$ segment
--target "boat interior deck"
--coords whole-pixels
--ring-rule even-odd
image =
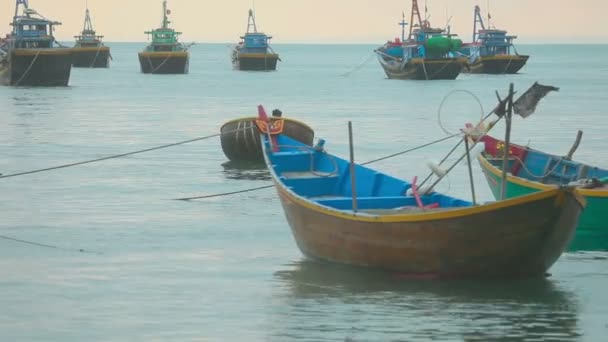
[[[289,189],[300,196],[324,206],[339,210],[352,211],[353,207],[352,188],[349,162],[321,151],[317,151],[309,147],[301,148],[299,143],[285,136],[279,136],[280,151],[271,153],[269,157],[273,168],[280,181]],[[472,206],[470,202],[436,193],[420,196],[420,203],[411,192],[411,183],[396,178],[356,164],[356,176],[355,191],[357,199],[357,209],[361,212],[377,215],[400,214],[407,212],[419,212]]]

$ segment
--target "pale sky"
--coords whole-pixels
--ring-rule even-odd
[[[465,41],[471,40],[474,5],[479,4],[485,17],[489,3],[493,24],[519,36],[519,43],[608,43],[608,24],[605,18],[608,11],[608,0],[426,0],[431,24],[435,27],[445,27],[449,16],[452,33],[457,33]],[[411,0],[255,0],[257,22],[260,29],[273,36],[275,43],[380,43],[401,35],[398,24],[403,10],[409,22]],[[169,0],[169,7],[172,11],[172,27],[183,32],[182,40],[198,42],[235,42],[246,29],[248,8],[252,7],[253,0]],[[145,31],[160,25],[162,0],[88,0],[94,27],[108,42],[128,41],[137,42],[146,40]],[[54,32],[60,41],[68,41],[82,29],[86,0],[29,0],[30,6],[48,18],[63,22]],[[0,34],[8,33],[14,12],[15,0],[1,0],[0,11]],[[425,0],[419,0],[423,12]]]

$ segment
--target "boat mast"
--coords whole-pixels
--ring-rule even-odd
[[[88,2],[87,0],[86,6],[85,19],[83,29],[83,33],[88,31],[92,32],[94,31],[93,29],[91,20],[88,7]]]
[[[422,28],[422,21],[421,16],[418,5],[418,1],[416,0],[412,0],[411,18],[410,23],[411,23],[409,33],[410,40],[411,39],[413,31],[414,26],[415,18],[417,19],[418,27]]]
[[[169,28],[168,26],[170,22],[168,18],[168,14],[170,14],[170,10],[167,9],[167,0],[164,0],[163,3],[163,20],[162,27],[163,29],[167,29]]]
[[[15,21],[18,16],[19,10],[19,6],[20,4],[24,6],[24,9],[28,9],[29,8],[28,4],[28,0],[16,0],[16,4],[14,18]]]
[[[478,23],[481,29],[481,30],[485,30],[485,27],[483,19],[481,15],[481,11],[479,6],[477,4],[475,7],[475,15],[473,33],[473,42],[476,42],[479,34],[477,28]]]
[[[250,9],[249,12],[248,22],[247,31],[245,32],[250,33],[250,29],[253,28],[253,33],[257,33],[257,25],[256,25],[254,13],[252,9]]]
[[[405,20],[405,14],[406,13],[402,12],[402,21],[399,23],[398,24],[403,27],[402,28],[401,42],[403,43],[405,40],[405,26],[409,25],[408,24]]]

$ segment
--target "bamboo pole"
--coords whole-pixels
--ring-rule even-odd
[[[358,209],[357,197],[356,192],[356,171],[354,160],[354,147],[353,140],[352,123],[350,120],[348,123],[349,142],[350,158],[350,166],[351,182],[352,204],[352,208],[355,213]]]
[[[471,188],[473,205],[476,205],[476,196],[475,191],[473,174],[471,161],[468,137],[465,134],[464,140],[465,144],[466,152],[468,167],[470,183]]]
[[[500,199],[503,200],[506,198],[507,176],[507,171],[509,159],[511,129],[512,119],[513,106],[514,86],[512,82],[509,87],[508,104],[507,111],[505,114],[506,123],[505,138],[504,151],[502,173],[501,193]]]

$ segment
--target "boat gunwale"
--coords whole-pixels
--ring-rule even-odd
[[[250,117],[243,117],[230,120],[224,123],[220,128],[220,133],[224,128],[224,127],[230,124],[241,121],[247,121],[251,120],[253,121],[258,120],[258,117],[252,116]],[[295,123],[305,127],[310,130],[314,132],[314,131],[310,126],[303,122],[295,119],[280,117],[271,117],[270,120],[279,120],[279,119]]]
[[[521,186],[532,188],[539,191],[544,191],[559,188],[559,185],[551,185],[533,181],[507,173],[507,181],[515,184]],[[495,176],[501,178],[502,174],[501,170],[490,163],[483,154],[478,156],[478,160],[481,166],[483,171],[489,171]],[[599,190],[576,188],[576,191],[580,194],[587,197],[608,198],[608,190]],[[539,151],[528,148],[528,149],[536,152],[543,153],[546,155],[557,157],[556,156]]]
[[[513,206],[522,206],[528,203],[534,202],[552,197],[558,199],[563,192],[563,188],[557,187],[528,195],[484,204],[475,206],[464,207],[457,209],[436,212],[408,213],[397,213],[393,215],[377,215],[341,210],[326,206],[300,195],[290,189],[282,182],[272,166],[266,146],[265,135],[262,134],[261,137],[264,159],[282,201],[282,195],[286,196],[288,200],[292,201],[299,205],[319,213],[335,217],[352,221],[384,223],[404,223],[456,219],[472,215],[480,214]],[[581,196],[577,196],[577,191],[573,189],[572,193],[583,208],[587,203]]]
[[[166,57],[170,56],[179,57],[188,57],[189,55],[188,51],[142,51],[137,54],[141,57]]]

